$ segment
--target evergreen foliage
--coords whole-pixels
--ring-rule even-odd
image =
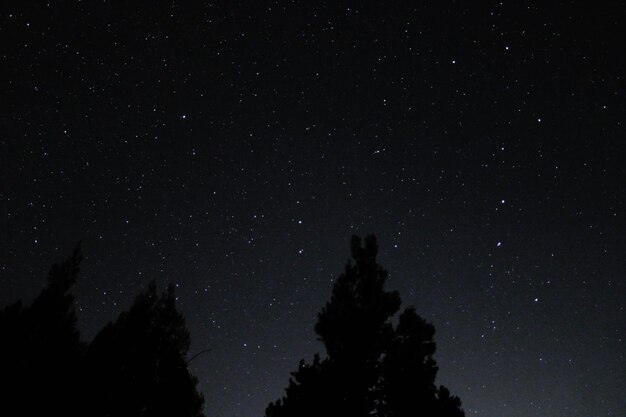
[[[75,400],[68,401],[68,397],[76,395],[79,382],[79,372],[83,347],[79,340],[73,296],[69,292],[78,275],[81,258],[80,243],[69,258],[61,264],[54,264],[48,274],[47,285],[34,300],[30,306],[24,307],[18,302],[0,311],[0,332],[2,339],[0,346],[0,378],[4,396],[1,406],[6,410],[19,410],[18,415],[34,415],[48,413],[53,410],[62,415],[75,415],[78,406]]]
[[[176,308],[176,299],[172,285],[159,295],[154,281],[137,296],[132,306],[100,331],[91,343],[80,342],[71,288],[77,280],[81,257],[80,244],[66,261],[51,268],[46,286],[28,307],[18,302],[0,310],[0,382],[4,388],[1,409],[15,415],[30,416],[44,414],[72,416],[163,417],[167,416],[202,417],[203,396],[197,392],[197,379],[189,373],[186,360],[191,339],[183,316]],[[301,362],[290,380],[284,397],[266,407],[266,417],[306,417],[321,416],[364,417],[368,416],[389,417],[464,417],[460,400],[450,394],[447,388],[435,385],[436,373],[434,327],[419,316],[413,307],[404,309],[393,326],[392,321],[402,304],[398,293],[384,289],[388,274],[376,261],[378,247],[374,236],[367,236],[364,242],[353,236],[351,243],[352,258],[334,284],[331,298],[318,315],[315,330],[327,353],[326,357],[314,356],[312,363]]]
[[[435,352],[434,327],[418,315],[413,308],[407,308],[399,315],[397,326],[393,326],[391,320],[398,311],[401,303],[398,293],[385,291],[384,287],[388,274],[376,261],[378,248],[375,236],[366,236],[364,244],[359,237],[353,236],[350,246],[354,262],[348,262],[343,273],[338,277],[333,287],[331,298],[319,314],[315,330],[327,353],[327,357],[323,359],[316,355],[311,365],[301,361],[297,371],[293,373],[283,398],[269,405],[266,410],[266,417],[330,416],[357,417],[373,416],[388,417],[422,416],[429,417],[464,417],[459,398],[450,395],[448,388],[435,386],[437,366],[433,356]]]
[[[80,341],[71,288],[76,281],[82,257],[79,244],[69,259],[51,268],[46,286],[30,305],[25,307],[19,302],[0,310],[0,383],[3,389],[0,405],[0,415],[29,416],[43,415],[80,416],[159,417],[163,416],[202,417],[203,398],[196,390],[197,380],[189,373],[186,360],[190,339],[183,317],[176,309],[173,286],[158,296],[155,284],[151,283],[146,291],[140,294],[127,312],[122,313],[116,321],[105,326],[89,345]]]
[[[93,416],[183,416],[200,417],[203,398],[196,390],[197,379],[188,372],[186,360],[190,342],[190,337],[184,323],[184,317],[175,309],[175,298],[173,286],[169,286],[160,296],[157,292],[156,286],[153,281],[146,291],[138,295],[131,308],[120,315],[116,321],[107,325],[94,339],[87,350],[87,362],[90,366],[88,375],[96,375],[91,395],[93,403],[102,404]]]

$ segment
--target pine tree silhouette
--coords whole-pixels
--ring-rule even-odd
[[[434,340],[435,328],[418,315],[413,307],[409,307],[401,314],[392,340],[382,361],[381,374],[381,396],[384,400],[381,405],[382,415],[398,417],[413,416],[419,413],[430,416],[462,417],[463,413],[460,408],[460,399],[451,396],[446,387],[436,387],[435,380],[438,368],[432,356],[435,352],[436,346]]]
[[[53,412],[71,416],[76,414],[76,402],[68,401],[68,397],[76,395],[79,382],[80,353],[83,348],[76,325],[73,296],[68,292],[76,280],[82,256],[79,243],[70,258],[60,264],[54,264],[48,275],[47,285],[35,299],[30,306],[24,307],[18,302],[0,311],[0,332],[2,339],[0,346],[0,376],[4,390],[4,399],[1,405],[5,410],[19,410],[17,415],[34,415]]]
[[[196,390],[197,379],[189,373],[186,360],[190,342],[190,337],[185,325],[183,316],[176,310],[174,289],[171,285],[161,295],[157,294],[156,287],[153,281],[146,291],[140,294],[127,312],[122,313],[116,321],[107,325],[94,339],[87,352],[87,361],[90,374],[96,376],[93,382],[93,391],[87,395],[95,404],[99,404],[98,410],[89,412],[95,416],[166,416],[197,417],[202,416],[203,397]]]
[[[418,316],[413,308],[406,309],[400,316],[396,328],[390,323],[400,306],[400,298],[397,292],[384,291],[384,286],[388,273],[376,263],[378,247],[374,236],[366,236],[364,245],[359,237],[353,236],[351,243],[353,263],[349,262],[334,284],[331,299],[319,314],[315,330],[326,349],[327,357],[323,359],[316,355],[311,365],[301,361],[297,371],[293,372],[284,397],[268,406],[265,417],[283,417],[333,415],[348,417],[383,416],[388,417],[418,416],[439,417],[463,417],[460,400],[451,396],[447,388],[434,386],[437,369],[436,363],[432,356],[435,352],[434,327]]]
[[[88,346],[80,341],[73,299],[70,290],[76,281],[82,257],[79,244],[70,258],[51,268],[46,286],[30,305],[25,307],[19,302],[0,310],[0,385],[4,388],[0,392],[0,415],[22,416],[59,415],[66,417],[83,416],[158,417],[163,416],[202,417],[203,398],[196,389],[197,380],[189,372],[186,361],[190,340],[182,314],[176,310],[174,290],[171,286],[159,296],[153,283],[138,296],[130,309],[104,328]]]

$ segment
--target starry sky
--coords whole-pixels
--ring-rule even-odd
[[[469,417],[623,417],[626,413],[626,238],[625,19],[618,2],[498,1],[345,2],[339,1],[132,2],[126,1],[5,1],[0,8],[0,305],[22,298],[28,303],[44,285],[48,266],[68,255],[81,238],[85,255],[81,277],[74,290],[83,339],[90,340],[105,323],[130,306],[135,295],[153,278],[161,286],[172,281],[193,339],[191,353],[211,348],[190,365],[206,398],[206,416],[262,416],[265,406],[280,396],[299,360],[324,350],[312,331],[317,313],[330,296],[331,285],[348,259],[350,235],[376,233],[381,249],[378,261],[391,272],[387,288],[399,290],[405,306],[412,305],[437,328],[439,378],[460,398]]]

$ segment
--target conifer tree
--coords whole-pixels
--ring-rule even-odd
[[[434,327],[418,316],[413,308],[406,309],[399,317],[397,327],[392,325],[391,320],[400,307],[400,298],[397,292],[385,291],[384,287],[388,274],[376,261],[378,247],[374,236],[365,237],[364,245],[359,237],[353,236],[350,249],[355,263],[349,262],[334,284],[331,299],[319,314],[315,330],[327,353],[323,360],[317,354],[311,365],[301,361],[298,370],[293,373],[283,398],[269,405],[265,417],[284,417],[334,415],[348,417],[384,416],[389,417],[419,416],[432,417],[464,417],[458,398],[451,397],[447,388],[434,386],[437,369],[436,363],[432,356],[435,352]]]
[[[460,400],[449,395],[449,391],[444,387],[436,387],[435,380],[438,368],[433,357],[436,347],[434,340],[435,329],[433,325],[427,322],[417,314],[414,308],[409,307],[401,314],[392,340],[382,361],[381,374],[381,414],[390,417],[405,417],[414,416],[418,413],[429,416],[463,417],[460,407]]]
[[[103,416],[141,416],[152,417],[163,416],[200,417],[203,399],[196,389],[197,379],[190,374],[186,360],[190,342],[190,337],[182,315],[175,307],[174,286],[170,286],[160,296],[153,281],[144,292],[140,293],[129,310],[121,314],[117,320],[107,325],[95,338],[88,349],[87,358],[91,375],[97,376],[93,381],[93,391],[88,395],[99,408],[90,415]]]
[[[5,396],[2,406],[9,410],[19,410],[24,415],[34,415],[53,412],[68,415],[74,415],[76,408],[76,402],[67,400],[69,396],[75,397],[77,392],[81,350],[84,346],[80,343],[73,297],[69,291],[76,281],[82,256],[79,243],[69,258],[60,264],[54,264],[50,270],[46,285],[30,306],[24,307],[18,302],[0,311],[0,332],[2,339],[0,346],[0,376]]]
[[[73,297],[70,290],[76,281],[82,256],[79,245],[64,263],[53,265],[48,276],[47,284],[31,305],[25,307],[19,302],[0,310],[0,386],[4,387],[0,394],[0,415],[32,416],[45,415],[58,415],[66,417],[90,416],[149,417],[202,417],[203,398],[196,389],[197,380],[189,372],[186,358],[191,340],[182,315],[176,308],[174,290],[171,286],[159,296],[153,282],[145,292],[139,294],[131,308],[105,327],[89,345],[80,342]]]

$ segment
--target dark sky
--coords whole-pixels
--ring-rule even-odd
[[[626,184],[625,17],[616,2],[507,1],[339,2],[295,1],[199,2],[5,1],[0,10],[0,304],[32,299],[44,285],[48,266],[69,254],[76,241],[83,239],[86,258],[74,293],[85,341],[129,305],[136,294],[154,277],[161,286],[173,281],[193,339],[192,353],[211,347],[212,351],[191,364],[206,398],[206,416],[262,416],[266,403],[279,397],[298,361],[323,349],[312,332],[316,316],[348,258],[350,235],[376,233],[381,247],[379,262],[391,272],[387,288],[399,290],[405,305],[412,305],[437,328],[439,380],[460,396],[469,417],[586,417],[626,415]]]

